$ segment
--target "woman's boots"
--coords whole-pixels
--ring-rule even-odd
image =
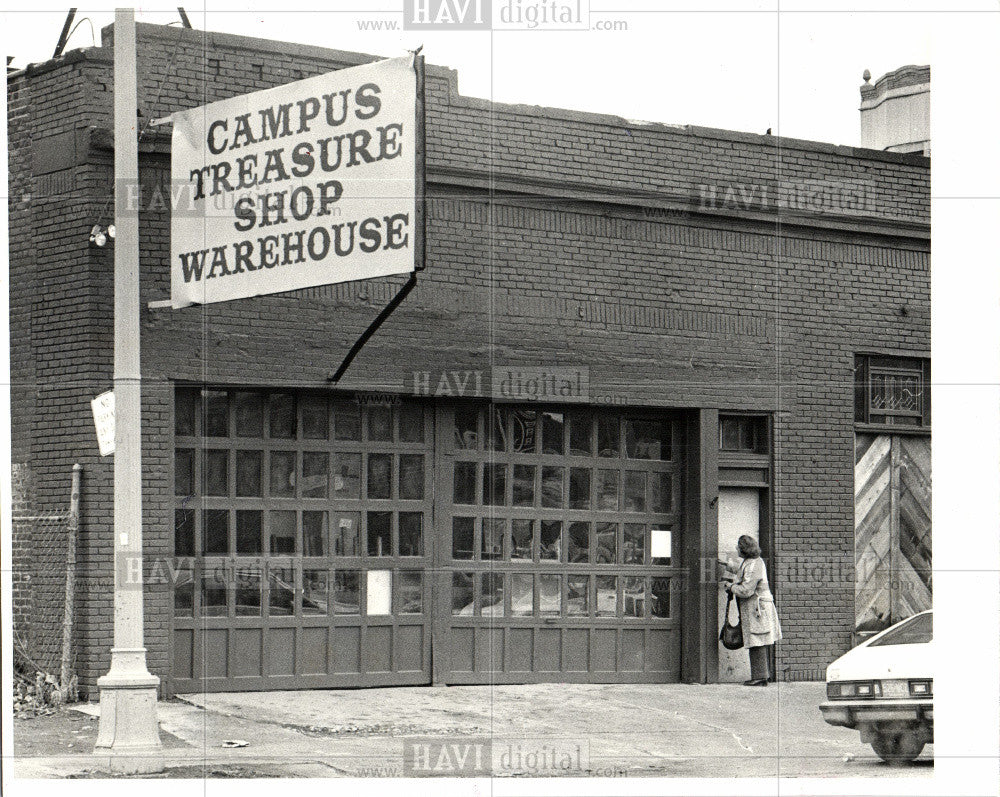
[[[751,686],[767,686],[769,678],[768,651],[767,646],[757,646],[748,648],[749,652],[751,669],[751,679],[744,682],[744,685]]]

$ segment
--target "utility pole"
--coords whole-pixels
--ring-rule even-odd
[[[114,175],[116,237],[114,259],[114,379],[115,409],[114,495],[114,636],[109,673],[97,680],[100,691],[100,724],[94,754],[106,759],[111,772],[128,774],[160,772],[164,766],[157,719],[157,695],[160,679],[148,672],[143,637],[141,470],[141,406],[139,320],[139,249],[137,212],[127,207],[127,189],[138,184],[136,45],[134,10],[117,8],[114,26]]]

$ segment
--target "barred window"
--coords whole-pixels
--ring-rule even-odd
[[[858,423],[903,426],[930,427],[930,359],[869,355],[855,355],[855,419]]]

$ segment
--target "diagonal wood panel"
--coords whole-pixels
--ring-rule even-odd
[[[890,514],[890,440],[885,436],[857,435],[855,478],[855,565],[855,608],[857,628],[876,628],[882,626],[889,614]]]
[[[864,534],[870,526],[878,527],[880,523],[879,513],[887,513],[888,509],[890,473],[888,465],[888,457],[881,468],[871,475],[868,481],[855,496],[855,521],[856,529],[859,533],[858,539],[865,544],[868,540],[862,540],[859,534]]]
[[[903,617],[931,607],[932,565],[931,540],[931,444],[930,438],[899,438],[900,462],[900,498],[899,509],[900,515],[899,554],[894,565],[893,582],[896,587],[892,607],[893,615]]]
[[[866,446],[860,455],[856,454],[855,485],[856,494],[864,492],[869,479],[880,474],[884,466],[887,466],[890,453],[890,440],[889,436],[879,435],[871,443]],[[869,437],[866,435],[858,435],[858,437]]]
[[[901,565],[892,571],[892,614],[894,620],[904,618],[925,610],[931,608],[931,590],[929,584],[925,582],[921,575],[917,573],[905,558],[901,558]]]
[[[931,607],[931,471],[930,438],[858,434],[856,438],[855,499],[856,627],[860,630],[876,629]]]

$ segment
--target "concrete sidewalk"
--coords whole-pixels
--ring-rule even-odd
[[[733,685],[597,685],[559,684],[197,694],[159,703],[160,728],[189,746],[167,749],[167,767],[201,766],[207,775],[234,768],[248,776],[316,777],[341,776],[483,775],[656,776],[877,776],[904,777],[931,775],[934,749],[929,746],[916,764],[892,768],[879,761],[854,731],[826,725],[817,707],[824,698],[823,683],[782,683],[759,689]],[[58,759],[17,759],[14,769],[18,777],[63,777],[99,766],[89,755]],[[236,739],[247,742],[245,748],[225,749],[223,742]]]

